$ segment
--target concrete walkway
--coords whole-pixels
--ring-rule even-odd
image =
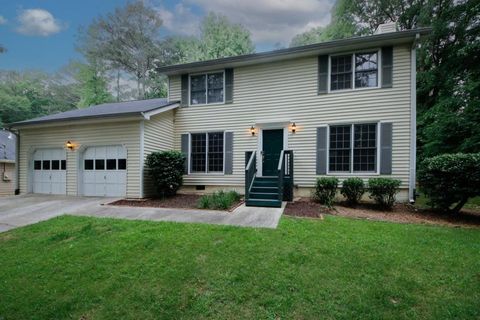
[[[285,203],[279,208],[265,208],[240,206],[232,212],[208,210],[174,209],[164,208],[130,207],[105,205],[116,199],[81,197],[76,197],[41,195],[26,195],[13,197],[0,198],[0,232],[35,223],[65,214],[80,216],[119,218],[134,220],[165,221],[230,225],[247,227],[276,228],[285,207]]]

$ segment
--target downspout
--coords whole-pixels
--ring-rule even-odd
[[[411,133],[410,138],[410,161],[409,184],[409,202],[413,204],[416,199],[416,188],[415,190],[416,182],[416,118],[416,54],[416,49],[418,42],[420,38],[420,34],[416,34],[413,44],[411,48],[411,78],[410,85],[411,83],[410,93],[411,97],[410,124]]]
[[[140,160],[140,197],[143,198],[145,197],[144,190],[144,185],[145,181],[144,176],[144,162],[145,158],[144,149],[144,137],[145,139],[144,130],[144,120],[143,120],[141,121],[140,122],[140,156],[139,162]]]

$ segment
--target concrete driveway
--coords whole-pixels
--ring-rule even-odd
[[[0,232],[6,231],[15,228],[35,223],[68,213],[74,213],[81,209],[95,208],[104,203],[112,202],[114,199],[83,197],[60,196],[54,195],[35,195],[31,195],[0,197]]]
[[[211,210],[202,210],[163,208],[133,207],[103,205],[117,200],[113,198],[80,197],[45,195],[33,195],[29,195],[0,198],[0,232],[35,223],[65,214],[83,216],[118,218],[134,220],[163,221],[228,225],[265,228],[276,228],[285,208],[285,202],[281,208],[265,208],[240,206],[232,212]]]

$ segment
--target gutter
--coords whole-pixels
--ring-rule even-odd
[[[410,102],[411,106],[410,115],[410,154],[409,187],[409,201],[412,205],[416,200],[416,135],[417,130],[416,125],[417,125],[416,120],[416,105],[417,101],[416,84],[416,48],[418,44],[420,37],[420,33],[417,33],[414,41],[411,48],[411,77],[410,81],[411,85],[410,90],[411,99]]]

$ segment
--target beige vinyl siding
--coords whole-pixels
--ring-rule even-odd
[[[296,123],[297,134],[288,133],[288,148],[294,151],[295,167],[295,183],[300,187],[313,187],[316,176],[316,127],[341,123],[385,121],[393,123],[393,172],[391,177],[401,179],[403,188],[408,188],[410,133],[410,49],[406,46],[393,48],[393,88],[356,90],[317,95],[317,56],[236,68],[234,72],[234,103],[228,105],[196,106],[178,109],[175,122],[175,148],[179,150],[181,134],[216,130],[234,131],[234,158],[233,175],[192,174],[185,177],[185,185],[196,185],[239,186],[244,184],[244,152],[257,149],[258,134],[252,138],[249,128],[259,122],[291,121]],[[180,76],[172,76],[170,80],[170,100],[179,100],[181,92]],[[369,178],[368,174],[359,177]]]
[[[15,180],[16,176],[15,171],[15,163],[10,163],[0,162],[0,196],[14,195],[15,191]],[[10,180],[8,181],[3,180],[4,174],[9,177]]]
[[[150,120],[144,120],[144,159],[151,153],[157,151],[173,150],[174,148],[173,142],[174,126],[174,109],[151,117]],[[153,191],[150,179],[149,178],[147,170],[144,170],[144,196],[151,196]]]
[[[77,175],[79,171],[80,154],[89,146],[124,145],[127,150],[127,197],[132,198],[137,198],[141,197],[140,179],[140,126],[139,121],[120,121],[114,122],[88,124],[72,124],[60,126],[25,129],[20,129],[20,146],[19,159],[18,163],[20,167],[19,178],[21,194],[30,192],[29,185],[31,185],[29,170],[31,169],[30,159],[36,149],[43,148],[63,148],[66,141],[70,140],[80,147],[75,151],[66,150],[67,158],[66,187],[67,195],[81,195],[78,189],[78,184]]]

